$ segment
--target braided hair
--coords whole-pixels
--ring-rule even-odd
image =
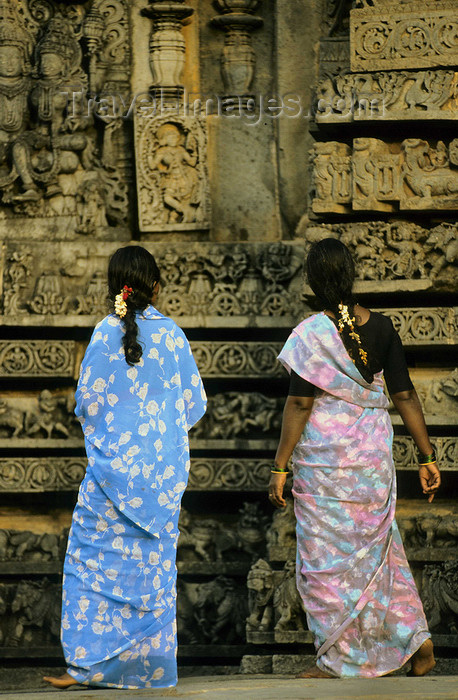
[[[349,250],[341,241],[333,238],[327,238],[313,244],[309,251],[306,262],[306,273],[308,282],[313,291],[323,308],[332,311],[336,317],[342,340],[352,360],[367,383],[372,383],[374,376],[367,361],[367,353],[362,345],[359,335],[353,325],[355,300],[352,291],[355,274],[354,262]]]
[[[136,245],[119,248],[111,257],[108,268],[108,296],[111,303],[116,307],[116,298],[125,288],[130,290],[124,295],[125,307],[125,313],[122,317],[125,332],[122,341],[125,353],[126,362],[132,366],[139,361],[143,353],[143,349],[137,339],[138,333],[138,327],[136,321],[136,311],[142,311],[151,304],[154,288],[160,281],[160,273],[154,257],[144,248]]]

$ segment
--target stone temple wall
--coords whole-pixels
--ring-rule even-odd
[[[293,593],[294,526],[291,510],[274,514],[265,496],[287,382],[275,356],[294,325],[313,309],[309,290],[303,282],[302,263],[310,242],[329,235],[342,239],[358,261],[358,301],[389,315],[400,332],[444,476],[445,488],[430,507],[420,498],[413,443],[393,414],[399,495],[399,522],[438,648],[444,659],[457,644],[457,508],[452,499],[456,492],[457,371],[454,367],[458,196],[458,81],[457,13],[455,2],[404,2],[357,0],[354,10],[348,0],[275,0],[178,0],[174,3],[143,0],[0,0],[0,281],[1,287],[0,386],[0,664],[62,663],[59,636],[60,575],[72,508],[85,467],[82,436],[73,416],[73,394],[80,361],[94,325],[106,312],[105,268],[111,252],[130,242],[146,246],[158,260],[164,282],[159,306],[188,332],[209,396],[209,412],[193,431],[190,484],[184,498],[178,554],[180,663],[190,665],[242,666],[246,670],[293,669],[298,653],[313,653],[304,616]]]

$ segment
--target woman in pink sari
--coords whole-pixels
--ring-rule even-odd
[[[395,518],[396,484],[392,452],[392,429],[382,382],[384,378],[391,397],[418,449],[420,486],[431,503],[441,480],[417,395],[410,380],[401,343],[389,319],[356,303],[352,295],[354,264],[348,249],[336,239],[325,239],[312,246],[307,261],[308,282],[325,310],[306,319],[295,328],[278,357],[291,375],[289,395],[284,410],[281,435],[269,486],[269,498],[276,507],[284,507],[283,491],[290,454],[293,462],[293,492],[297,525],[297,584],[317,650],[316,666],[299,677],[380,677],[403,666],[410,658],[412,675],[424,675],[434,667],[433,647],[419,596],[407,562]]]

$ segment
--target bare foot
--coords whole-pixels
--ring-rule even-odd
[[[304,678],[335,678],[323,671],[319,667],[315,666],[311,669],[296,675],[295,678],[301,679]]]
[[[432,640],[428,638],[413,655],[411,658],[411,670],[406,674],[409,676],[424,676],[435,667],[436,663],[434,657]]]
[[[58,678],[45,676],[43,680],[49,683],[54,687],[62,689],[65,689],[73,685],[78,684],[78,681],[71,676],[71,675],[66,672]]]

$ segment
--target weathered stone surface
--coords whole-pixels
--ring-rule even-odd
[[[456,97],[458,74],[455,70],[440,69],[417,71],[390,71],[371,73],[346,73],[321,79],[316,90],[315,117],[317,123],[322,124],[376,121],[423,120],[456,120],[458,116],[458,108]]]
[[[0,341],[0,377],[52,376],[67,377],[74,377],[75,369],[76,343],[72,341]]]
[[[394,4],[364,9],[353,9],[350,13],[350,29],[351,65],[352,71],[366,71],[397,68],[417,68],[450,65],[456,65],[458,49],[457,37],[458,15],[455,2],[424,2],[421,8],[414,2],[403,5]]]
[[[312,177],[311,185],[312,199],[312,210],[316,213],[349,213],[362,210],[394,212],[398,210],[458,210],[458,138],[446,144],[441,140],[434,146],[427,141],[417,138],[409,138],[399,142],[387,143],[379,139],[365,137],[353,139],[353,150],[346,144],[333,141],[316,143],[311,151]]]

